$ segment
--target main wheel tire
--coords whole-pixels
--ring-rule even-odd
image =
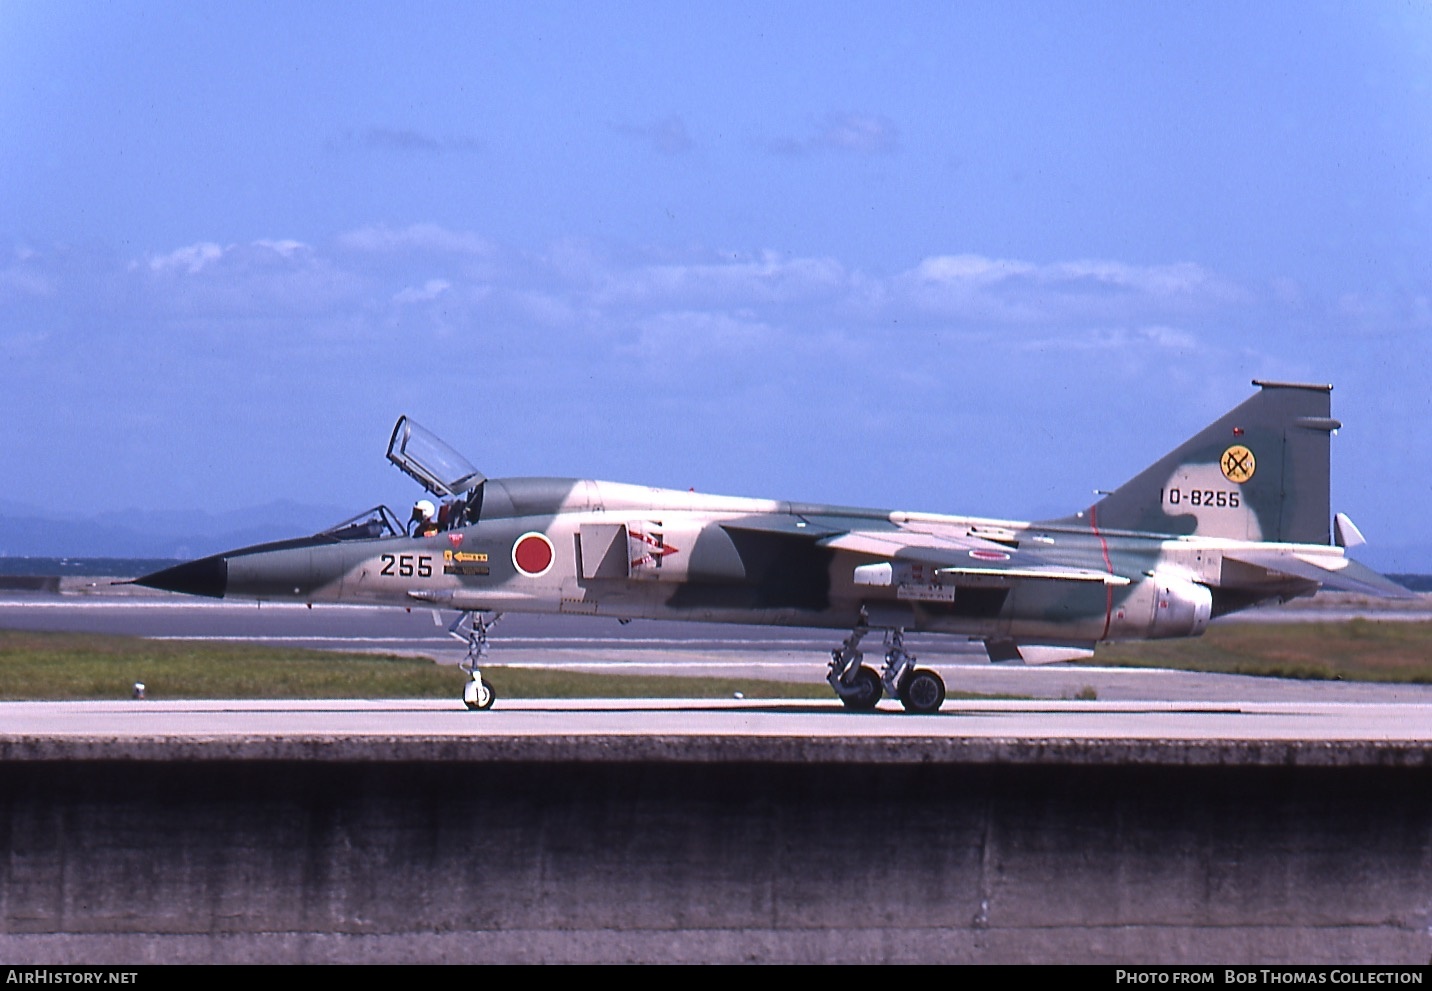
[[[883,689],[879,676],[873,669],[867,666],[861,666],[856,673],[852,683],[846,687],[844,691],[838,693],[843,705],[852,711],[865,712],[874,711],[882,696]]]
[[[900,689],[899,696],[902,704],[907,712],[918,714],[932,714],[939,710],[946,696],[946,689],[942,679],[934,670],[924,669],[916,669],[905,680]]]
[[[464,691],[464,703],[469,710],[482,711],[490,709],[496,700],[495,692],[489,682],[485,678],[476,683],[470,682],[469,686],[476,685],[476,692]]]

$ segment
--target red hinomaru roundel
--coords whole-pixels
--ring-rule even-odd
[[[512,553],[513,564],[521,574],[531,577],[539,577],[547,572],[553,564],[555,555],[552,543],[544,534],[534,531],[523,534],[514,542]]]

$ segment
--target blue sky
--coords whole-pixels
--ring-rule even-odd
[[[393,419],[406,412],[448,439],[490,475],[583,475],[729,493],[1025,518],[1065,513],[1124,480],[1251,392],[1250,378],[1334,382],[1334,508],[1349,511],[1392,569],[1432,569],[1432,398],[1432,8],[1420,3],[443,4],[82,2],[0,0],[0,404],[7,436],[4,504],[236,509],[280,499],[353,507],[412,499],[412,487],[381,458]]]

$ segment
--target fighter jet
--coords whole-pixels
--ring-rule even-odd
[[[850,633],[831,652],[827,681],[848,710],[869,712],[888,694],[914,714],[939,711],[947,690],[938,672],[918,665],[903,639],[910,631],[944,633],[983,642],[991,660],[1036,663],[1089,657],[1100,642],[1199,636],[1214,618],[1259,604],[1310,595],[1321,587],[1402,598],[1409,592],[1345,555],[1364,538],[1344,514],[1329,520],[1329,437],[1341,424],[1330,417],[1330,386],[1253,381],[1260,391],[1118,488],[1071,515],[1038,523],[711,495],[600,481],[553,478],[487,478],[458,453],[405,415],[396,422],[386,457],[430,492],[406,523],[382,505],[311,536],[239,549],[174,566],[137,580],[145,586],[206,596],[308,602],[423,605],[459,613],[449,631],[467,642],[465,705],[487,710],[496,696],[481,672],[491,626],[504,611],[829,628]],[[866,665],[861,641],[876,630],[883,634],[884,664]]]

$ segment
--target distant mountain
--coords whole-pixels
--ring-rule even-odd
[[[218,513],[191,510],[169,513],[147,510],[86,514],[81,511],[66,513],[8,502],[0,503],[0,556],[163,558],[193,558],[255,543],[317,532],[353,514],[355,510],[278,501],[262,506]]]

